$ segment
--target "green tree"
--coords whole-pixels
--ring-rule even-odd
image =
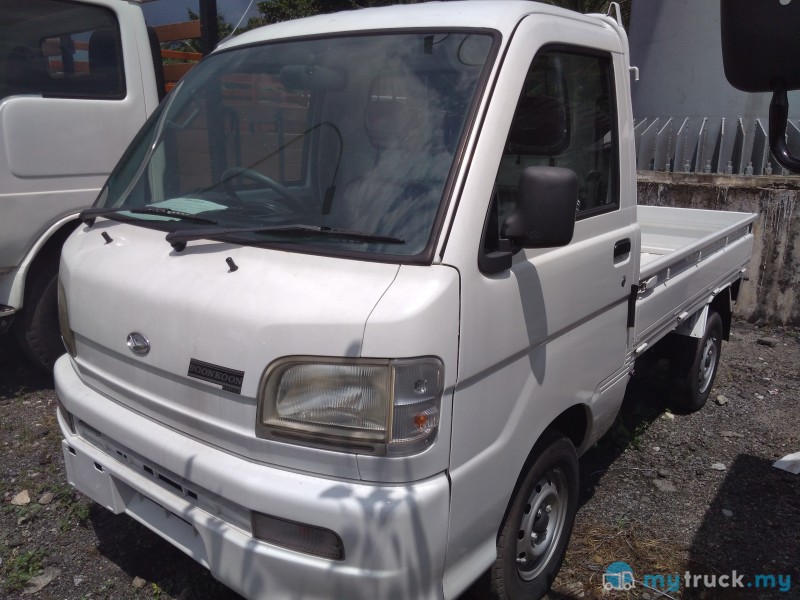
[[[259,25],[270,24],[314,15],[322,12],[320,5],[320,0],[269,0],[257,3],[260,16],[251,18],[250,21],[257,21]]]

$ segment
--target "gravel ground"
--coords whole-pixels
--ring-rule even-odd
[[[711,399],[703,410],[691,415],[674,414],[667,408],[662,370],[658,364],[634,378],[618,422],[599,444],[582,458],[582,504],[564,565],[550,595],[551,600],[615,598],[749,599],[800,598],[800,477],[772,467],[774,460],[800,450],[800,328],[757,327],[737,320],[730,341],[723,346],[723,360]],[[0,597],[46,599],[231,599],[239,597],[213,579],[206,570],[127,516],[115,516],[72,490],[66,483],[55,412],[56,402],[51,379],[34,371],[9,348],[0,350]],[[756,574],[775,575],[776,588],[791,578],[792,589],[682,587],[662,594],[642,586],[647,575],[681,574],[725,575],[735,570],[750,584]],[[631,591],[602,593],[602,576],[608,563],[621,560],[631,565],[637,584]],[[463,599],[480,600],[479,592],[471,589]]]

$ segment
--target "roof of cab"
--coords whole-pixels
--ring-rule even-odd
[[[293,20],[263,27],[243,33],[220,44],[219,49],[227,49],[235,46],[285,38],[328,34],[333,33],[418,28],[485,28],[497,30],[505,36],[509,36],[522,18],[533,13],[558,15],[601,24],[599,20],[581,15],[575,12],[528,0],[469,0],[449,2],[433,2],[351,10]]]

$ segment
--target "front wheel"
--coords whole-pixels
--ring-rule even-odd
[[[58,282],[57,262],[54,267],[49,266],[41,271],[29,275],[32,279],[31,285],[26,286],[25,307],[14,323],[17,341],[23,352],[32,363],[42,370],[51,373],[56,359],[66,352],[61,339],[58,318],[57,290]]]
[[[710,394],[716,375],[721,355],[721,348],[723,332],[722,319],[718,313],[711,311],[708,315],[703,337],[698,341],[693,340],[688,346],[680,345],[676,347],[685,354],[672,357],[670,363],[672,386],[672,403],[676,408],[689,412],[700,410],[705,404]]]
[[[555,433],[548,433],[540,440],[523,480],[515,492],[503,523],[497,545],[497,558],[491,570],[490,588],[494,598],[508,600],[535,600],[544,596],[554,580],[563,560],[571,532],[577,507],[579,480],[578,460],[574,446],[567,438]]]

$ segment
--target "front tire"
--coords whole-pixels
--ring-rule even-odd
[[[33,279],[30,285],[26,286],[25,305],[14,324],[17,341],[24,354],[40,369],[51,372],[56,359],[66,352],[61,339],[58,318],[57,288],[58,284],[57,262],[54,267],[48,267],[32,275]]]
[[[544,596],[555,578],[565,555],[577,508],[579,481],[579,468],[575,448],[567,438],[555,432],[549,432],[538,442],[524,478],[515,491],[501,529],[497,545],[497,558],[490,572],[490,590],[494,598],[506,600],[536,600]]]
[[[723,332],[722,319],[718,313],[711,311],[708,315],[703,337],[698,341],[693,340],[686,347],[682,344],[677,346],[678,351],[683,355],[672,357],[670,365],[672,384],[671,396],[673,405],[680,410],[688,412],[694,412],[700,410],[705,404],[713,387],[721,355],[721,348]]]

